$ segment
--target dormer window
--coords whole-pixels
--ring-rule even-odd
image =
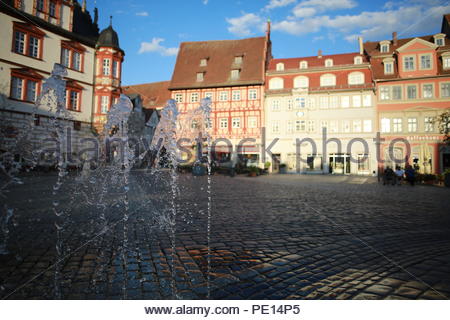
[[[236,80],[239,79],[240,71],[239,69],[235,69],[231,70],[231,78],[232,80]]]
[[[358,56],[354,57],[354,62],[355,66],[357,64],[362,64],[362,58],[361,56]]]
[[[204,72],[198,72],[197,75],[196,80],[198,81],[196,82],[200,82],[204,80]]]
[[[234,60],[234,64],[241,64],[243,60],[243,56],[235,56]]]
[[[325,62],[325,66],[328,67],[332,67],[333,65],[333,60],[331,59],[326,59]]]
[[[433,36],[434,38],[434,43],[438,46],[444,46],[445,44],[445,34],[439,33],[441,34],[437,34]]]
[[[307,69],[308,67],[307,61],[301,61],[300,64],[300,69]]]
[[[387,40],[383,41],[381,41],[380,44],[380,52],[383,53],[388,53],[389,51],[389,43],[391,43]]]
[[[200,60],[200,66],[207,66],[207,60],[209,59],[204,58]]]
[[[284,69],[284,63],[277,63],[276,66],[276,70],[279,71],[283,71]]]

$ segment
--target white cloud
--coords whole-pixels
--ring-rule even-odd
[[[269,10],[280,7],[285,7],[297,1],[295,0],[270,0],[270,2],[265,6],[263,10]]]
[[[208,0],[203,0],[203,4],[206,5],[208,4]]]
[[[237,36],[242,37],[248,36],[253,34],[252,29],[261,29],[263,19],[257,15],[253,13],[247,13],[249,14],[244,14],[240,17],[234,18],[226,18],[226,20],[229,24],[228,31],[233,34]]]
[[[141,42],[140,48],[138,52],[140,54],[148,52],[154,52],[158,53],[163,56],[170,56],[177,55],[179,49],[174,47],[170,48],[161,45],[159,44],[165,40],[162,38],[152,38],[152,42]]]
[[[357,6],[356,2],[352,0],[325,0],[327,1],[321,0],[306,0],[301,2],[298,6],[305,7],[312,7],[316,8],[321,9],[321,11],[333,10],[344,9],[348,9],[353,8]]]
[[[149,15],[147,11],[141,11],[143,12],[138,12],[137,11],[136,16],[140,16],[147,17]]]

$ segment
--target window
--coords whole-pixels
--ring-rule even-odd
[[[109,109],[109,96],[101,96],[101,113],[107,113]]]
[[[295,99],[296,104],[295,102],[295,108],[299,109],[301,108],[305,108],[306,106],[306,99],[302,97],[300,97],[298,98]]]
[[[284,63],[277,63],[276,66],[276,71],[283,71],[284,69]]]
[[[287,133],[293,133],[294,129],[293,130],[294,125],[293,127],[293,122],[292,120],[288,120],[287,123],[287,130],[286,128]]]
[[[228,99],[228,92],[226,91],[220,91],[219,94],[219,101],[227,101]]]
[[[371,107],[372,105],[372,99],[371,95],[364,95],[363,98],[363,106],[366,107]]]
[[[450,97],[450,83],[441,83],[441,97]]]
[[[300,64],[300,69],[306,69],[308,68],[308,64],[307,61],[301,61]]]
[[[433,84],[424,84],[423,87],[423,98],[433,98]]]
[[[257,98],[257,90],[255,89],[250,89],[248,92],[248,100],[256,100]]]
[[[178,104],[179,103],[183,102],[183,95],[180,93],[176,93],[175,96],[175,100]]]
[[[314,109],[315,108],[315,104],[316,98],[314,97],[309,97],[308,101],[308,105],[310,109]]]
[[[450,57],[446,56],[448,57],[442,57],[443,61],[443,68],[446,69],[450,69]]]
[[[269,89],[273,90],[282,89],[283,89],[284,85],[284,80],[281,78],[273,78],[269,80]]]
[[[279,125],[279,121],[272,121],[272,133],[279,133],[280,126]]]
[[[432,117],[425,117],[424,120],[424,124],[425,132],[433,132],[434,130],[434,118]]]
[[[108,76],[110,75],[110,59],[103,59],[103,75]]]
[[[330,120],[330,129],[329,129],[331,133],[335,133],[338,132],[338,122],[336,120],[332,120],[331,122]]]
[[[39,54],[39,39],[35,37],[31,36],[29,36],[29,56],[37,58]]]
[[[364,120],[363,123],[363,131],[367,133],[367,132],[371,132],[372,130],[372,120]]]
[[[211,92],[206,92],[204,95],[205,98],[208,98],[212,100],[213,98],[213,93]]]
[[[241,91],[239,90],[233,90],[232,93],[232,99],[233,101],[237,101],[241,100]]]
[[[240,128],[240,118],[236,117],[238,118],[232,118],[232,128]]]
[[[382,118],[381,121],[381,132],[384,133],[389,133],[390,131],[390,119],[388,118]]]
[[[348,108],[350,105],[350,97],[348,96],[342,96],[341,99],[341,104],[342,108]]]
[[[390,98],[390,91],[389,87],[380,87],[380,100],[389,100]]]
[[[315,121],[313,120],[308,120],[308,132],[314,132],[315,130]]]
[[[321,122],[321,126],[322,130],[323,128],[327,128],[328,126],[328,121],[324,120],[322,120]]]
[[[18,53],[25,54],[25,33],[18,31],[16,31],[15,34],[15,39],[14,52]]]
[[[417,130],[417,118],[408,118],[408,132],[416,132]]]
[[[78,71],[81,71],[81,54],[78,52],[73,52],[73,57],[72,55],[73,61],[72,68]],[[117,63],[115,60],[113,63],[113,75],[116,75],[117,69]]]
[[[235,64],[241,64],[243,60],[243,56],[235,56],[234,61]]]
[[[397,100],[403,99],[402,98],[402,87],[400,86],[393,86],[392,89],[392,99]]]
[[[394,133],[398,133],[403,131],[402,123],[402,119],[400,118],[394,118],[393,121],[393,131]]]
[[[354,57],[354,64],[362,64],[362,57],[358,56]]]
[[[37,82],[35,81],[27,80],[27,84],[26,101],[33,102],[35,102],[36,98],[37,90]]]
[[[339,104],[339,97],[337,96],[331,96],[329,100],[329,107],[332,108],[338,108]]]
[[[380,52],[385,53],[389,52],[389,44],[382,44],[380,47]]]
[[[359,95],[355,95],[353,96],[352,97],[352,106],[355,107],[361,107],[361,96]]]
[[[248,117],[248,128],[257,128],[257,117],[253,116],[249,116],[251,117]]]
[[[66,48],[62,48],[61,53],[61,64],[65,66],[66,67],[70,67],[70,50]]]
[[[201,59],[200,60],[200,66],[207,66],[207,59],[205,58]]]
[[[191,124],[191,128],[194,129],[198,128],[198,120],[194,119],[195,120],[192,120]]]
[[[350,125],[350,121],[348,120],[344,120],[342,124],[342,128],[345,133],[349,133],[351,130]]]
[[[438,46],[444,46],[445,44],[445,34],[444,34],[440,33],[442,34],[437,34],[433,36],[434,38],[434,43]]]
[[[39,11],[43,12],[44,10],[44,0],[36,0],[36,9]]]
[[[23,81],[21,78],[13,77],[12,78],[11,93],[11,97],[15,99],[21,100],[22,98]]]
[[[335,75],[331,74],[325,74],[320,77],[320,86],[335,86],[336,84],[336,79]]]
[[[203,81],[204,79],[204,73],[202,72],[200,72],[196,74],[196,81],[199,82]]]
[[[407,88],[407,98],[410,99],[416,99],[417,97],[417,87],[414,85],[408,85]]]
[[[332,67],[333,65],[333,60],[331,59],[326,59],[325,62],[325,66],[328,67]]]
[[[364,74],[360,72],[353,72],[348,75],[348,84],[352,85],[363,84],[364,82]]]
[[[299,76],[295,78],[294,79],[294,88],[308,88],[309,84],[309,80],[308,77],[303,76]]]
[[[280,108],[280,101],[278,100],[272,100],[271,105],[272,110],[274,111],[278,111]]]
[[[353,120],[353,132],[361,132],[362,128],[361,124],[361,120]]]
[[[193,103],[198,102],[199,98],[199,94],[197,93],[191,93],[191,103]]]
[[[407,71],[411,71],[415,70],[415,68],[414,57],[412,56],[406,56],[408,57],[404,57],[403,60],[404,70]]]
[[[369,170],[369,161],[368,154],[358,154],[358,161],[357,159],[358,167],[358,171],[361,172],[368,172]]]
[[[78,111],[79,109],[79,92],[74,90],[68,90],[69,101],[68,102],[67,109],[71,110],[75,110]]]
[[[228,119],[226,118],[221,118],[220,121],[220,128],[223,129],[224,129],[228,128]]]
[[[49,4],[49,15],[53,17],[56,17],[56,2],[54,1],[50,1]]]
[[[427,54],[428,55],[421,55],[420,58],[420,69],[431,69],[431,55]]]
[[[442,38],[438,38],[440,39],[436,39],[435,44],[439,46],[443,46],[444,44],[444,39]]]
[[[298,132],[304,132],[306,129],[306,121],[304,120],[296,120],[295,123],[295,131]]]
[[[293,108],[293,101],[292,99],[288,99],[287,102],[287,110],[292,110]]]
[[[320,98],[320,108],[324,109],[327,108],[328,108],[328,104],[329,100],[327,96],[323,96],[321,97]]]
[[[393,74],[394,72],[393,66],[393,62],[385,62],[384,65],[384,73],[387,74]]]

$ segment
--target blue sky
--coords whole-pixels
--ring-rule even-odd
[[[362,36],[364,41],[390,39],[393,31],[397,31],[400,37],[439,33],[443,14],[450,13],[450,1],[434,0],[387,1],[339,0],[124,0],[87,0],[92,15],[94,5],[98,6],[100,29],[106,28],[109,23],[109,16],[113,14],[113,27],[118,32],[121,46],[126,53],[122,80],[124,85],[170,80],[176,59],[176,54],[180,43],[184,41],[195,41],[233,39],[258,36],[263,36],[268,17],[272,22],[272,32],[273,54],[275,58],[310,56],[317,54],[318,49],[322,49],[324,54],[331,54],[357,51],[357,37]]]

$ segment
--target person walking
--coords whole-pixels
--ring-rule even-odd
[[[395,174],[393,170],[388,166],[387,166],[384,172],[383,179],[383,185],[390,184],[395,185]]]
[[[400,168],[402,167],[397,166],[395,172],[396,180],[396,184],[400,186],[401,186],[403,179],[405,173],[403,169]]]

